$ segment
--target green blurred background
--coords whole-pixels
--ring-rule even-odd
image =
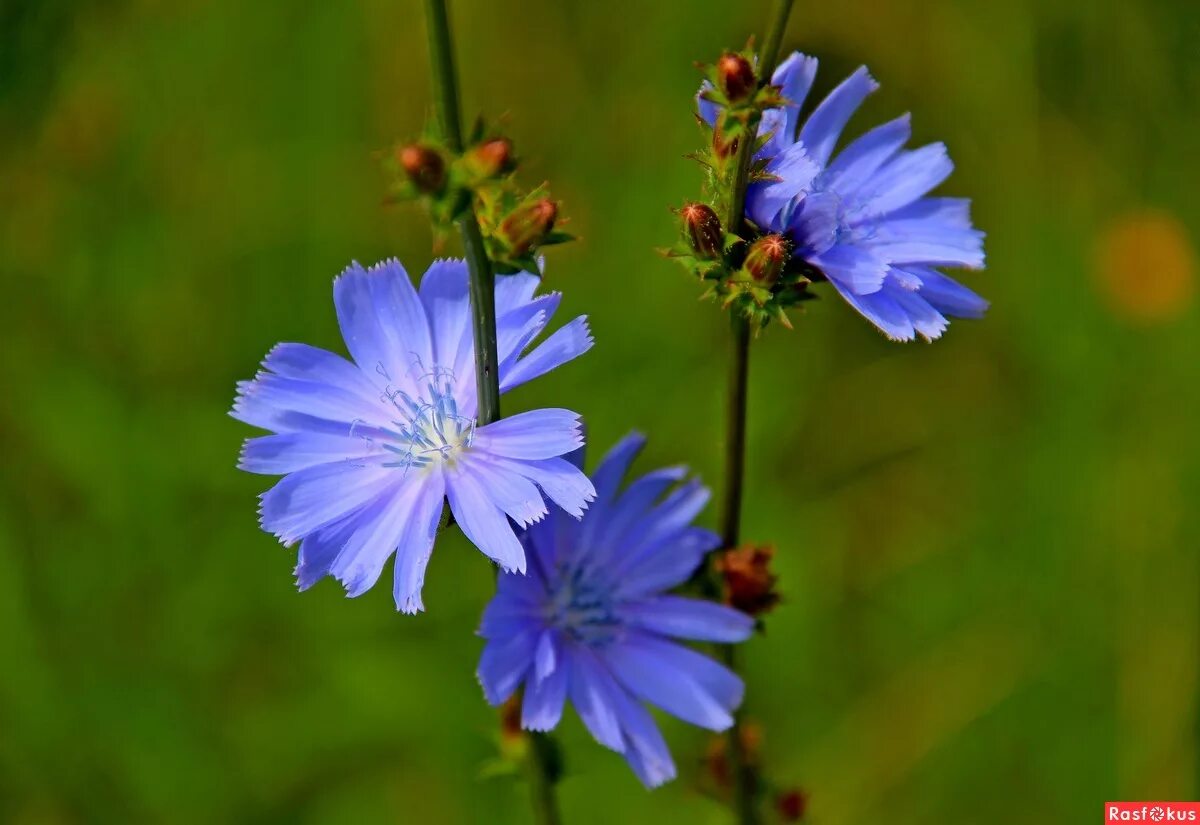
[[[397,255],[418,275],[432,258],[430,234],[417,207],[382,207],[383,177],[371,154],[420,129],[431,103],[421,6],[414,0],[335,3],[134,0],[11,2],[0,4],[0,354],[0,821],[7,823],[513,823],[527,820],[524,788],[479,774],[495,750],[495,720],[472,676],[481,642],[472,634],[493,573],[455,533],[433,555],[423,616],[397,616],[385,586],[351,602],[331,580],[302,595],[292,585],[293,554],[256,529],[255,496],[270,482],[233,469],[246,428],[226,416],[235,386],[277,340],[341,348],[329,285],[343,265]],[[811,303],[792,333],[773,326],[754,347],[746,536],[776,543],[786,601],[744,653],[766,770],[778,784],[805,789],[811,823],[1099,822],[1103,800],[1197,798],[1197,654],[1200,649],[1200,429],[1200,320],[1195,309],[1200,9],[1194,1],[798,2],[784,44],[821,57],[820,93],[864,61],[884,85],[851,124],[850,133],[911,109],[918,141],[945,139],[958,166],[944,192],[972,196],[991,265],[963,279],[994,302],[986,321],[955,322],[937,345],[891,345],[834,297]],[[763,26],[766,2],[557,3],[455,2],[465,112],[508,116],[529,185],[548,178],[583,241],[549,251],[547,286],[565,291],[563,318],[589,313],[598,345],[583,359],[505,398],[506,410],[568,405],[588,417],[595,451],[636,426],[652,437],[642,469],[685,460],[719,488],[726,322],[674,266],[651,251],[675,239],[671,207],[698,193],[698,168],[683,158],[701,139],[690,114],[695,67]],[[651,795],[570,716],[562,729],[570,766],[560,794],[567,823],[726,822],[724,811],[698,788],[705,734],[665,722],[682,778]]]

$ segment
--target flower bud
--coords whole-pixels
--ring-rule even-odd
[[[516,165],[511,141],[502,137],[487,139],[471,148],[464,156],[464,162],[471,175],[478,179],[494,178],[512,171]]]
[[[738,146],[738,139],[735,137],[731,139],[727,139],[721,127],[720,121],[712,130],[712,148],[715,155],[719,160],[724,161],[731,157],[736,153]]]
[[[446,183],[446,168],[444,159],[438,151],[428,146],[414,143],[403,146],[397,151],[397,159],[411,182],[418,191],[424,194],[432,194],[440,191]]]
[[[557,204],[546,197],[539,200],[522,204],[517,207],[505,217],[498,227],[497,234],[507,245],[511,255],[518,258],[528,253],[552,231],[557,215]]]
[[[720,257],[723,249],[723,234],[720,219],[712,208],[703,203],[693,202],[685,205],[680,212],[690,245],[700,258],[715,259]]]
[[[778,280],[788,257],[788,240],[780,234],[771,234],[760,238],[752,244],[747,254],[744,266],[746,270],[758,284],[769,287]]]
[[[730,103],[738,103],[750,97],[757,88],[757,80],[753,67],[748,59],[738,53],[726,52],[717,62],[717,75],[719,88]]]
[[[752,616],[766,613],[778,603],[780,597],[775,589],[777,578],[769,568],[775,549],[769,545],[756,546],[746,545],[725,551],[716,559],[715,568],[722,577],[724,584],[724,599],[727,604]]]
[[[803,819],[807,809],[808,797],[803,791],[797,788],[792,788],[776,796],[775,805],[781,819],[785,822],[797,822]]]

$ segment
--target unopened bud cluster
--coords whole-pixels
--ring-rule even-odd
[[[570,240],[571,236],[556,228],[561,222],[558,203],[548,197],[543,186],[528,194],[519,191],[513,176],[518,164],[511,141],[505,137],[485,132],[479,123],[470,143],[463,152],[455,154],[436,136],[428,135],[419,140],[399,145],[385,161],[393,179],[390,195],[393,200],[421,200],[428,207],[439,241],[470,206],[475,208],[496,271],[501,274],[524,270],[537,272],[537,250],[541,247]]]
[[[708,120],[698,118],[708,137],[707,148],[691,156],[706,169],[707,201],[689,202],[680,209],[681,241],[663,252],[707,285],[704,296],[717,300],[724,308],[748,318],[757,329],[775,320],[791,327],[786,310],[812,297],[806,289],[812,273],[792,254],[793,240],[781,234],[763,234],[739,216],[736,226],[722,226],[722,216],[728,215],[738,174],[739,146],[749,140],[756,153],[767,137],[757,135],[763,112],[784,102],[779,88],[761,82],[754,53],[725,51],[714,64],[706,68],[707,79],[699,96],[711,110]],[[741,184],[774,180],[766,171],[764,160],[751,161]]]

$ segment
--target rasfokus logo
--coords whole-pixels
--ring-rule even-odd
[[[1149,802],[1105,802],[1105,823],[1140,822],[1156,823],[1167,822],[1200,822],[1200,802],[1177,802],[1151,801]]]

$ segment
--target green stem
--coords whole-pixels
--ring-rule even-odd
[[[477,418],[481,426],[500,419],[499,384],[494,295],[495,276],[472,204],[468,204],[458,223],[468,264],[474,343],[478,405]],[[445,0],[426,0],[430,55],[438,120],[448,148],[457,154],[463,150],[463,142],[459,111],[458,88],[450,28]]]
[[[727,396],[727,423],[725,447],[725,486],[722,503],[720,529],[724,549],[734,548],[739,544],[744,480],[750,326],[746,317],[734,314],[731,323],[731,365]],[[737,821],[743,825],[758,825],[761,821],[759,798],[763,786],[757,767],[746,752],[743,736],[742,713],[740,708],[728,733],[728,754],[734,786],[733,806]],[[741,140],[735,160],[734,175],[724,222],[727,231],[741,235],[744,228],[744,207],[754,146],[754,140]],[[793,0],[776,0],[770,23],[760,56],[758,71],[762,79],[769,79],[775,67]],[[728,645],[722,648],[722,657],[727,667],[736,672],[737,660],[734,646]]]
[[[468,266],[478,405],[477,419],[480,426],[494,422],[500,417],[495,305],[495,275],[472,204],[468,204],[458,223]],[[447,148],[459,154],[463,148],[457,81],[450,27],[445,0],[426,0],[429,45],[437,116]],[[548,735],[530,732],[528,765],[534,818],[537,825],[557,825],[561,822],[554,787],[557,770],[554,760],[555,745]]]

